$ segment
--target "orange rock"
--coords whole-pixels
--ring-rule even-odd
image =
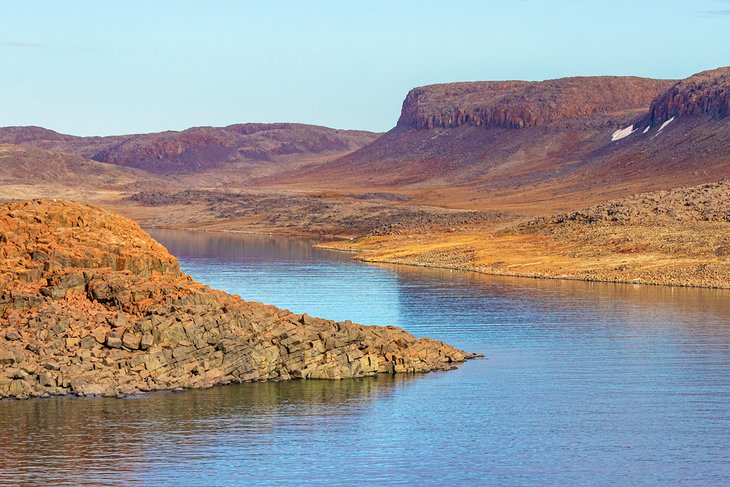
[[[0,293],[0,332],[14,348],[0,348],[0,397],[29,397],[53,394],[114,395],[168,388],[209,387],[213,385],[255,380],[282,380],[294,377],[337,379],[373,375],[379,372],[408,373],[445,369],[472,356],[440,342],[417,338],[397,328],[366,327],[349,322],[337,323],[254,303],[203,286],[181,272],[175,258],[133,222],[105,210],[67,201],[34,200],[0,205],[0,248],[4,257],[0,262],[0,273],[7,284]],[[395,365],[389,368],[382,365],[389,360]]]

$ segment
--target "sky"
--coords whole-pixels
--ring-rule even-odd
[[[631,75],[662,78],[682,78],[703,70],[730,65],[730,0],[594,0],[330,1],[317,0],[235,1],[136,0],[73,1],[0,0],[0,94],[0,126],[37,125],[76,135],[102,135],[176,130],[203,125],[221,126],[246,122],[301,122],[346,129],[386,131],[396,123],[405,94],[413,87],[442,82],[513,79],[539,80],[578,75]]]

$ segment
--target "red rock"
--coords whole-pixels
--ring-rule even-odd
[[[516,81],[472,82],[451,83],[426,86],[411,90],[404,101],[398,126],[422,129],[458,127],[464,124],[482,127],[521,128],[550,124],[569,119],[587,118],[593,115],[647,107],[656,96],[671,85],[670,81],[631,77],[575,77],[538,82]]]
[[[648,115],[643,123],[649,125],[658,125],[673,117],[678,117],[706,115],[712,118],[719,119],[726,117],[730,114],[730,67],[725,67],[699,73],[678,82],[665,91],[653,101]]]

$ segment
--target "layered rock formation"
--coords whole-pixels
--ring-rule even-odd
[[[631,77],[576,77],[538,82],[516,81],[490,82],[467,82],[432,85],[413,89],[407,94],[397,126],[420,129],[445,128],[469,125],[486,127],[519,128],[538,126],[570,119],[583,118],[598,114],[640,109],[648,106],[656,95],[671,85],[670,81]]]
[[[712,118],[719,119],[726,117],[730,114],[730,67],[725,67],[699,73],[680,81],[672,86],[653,101],[646,121],[648,125],[660,124],[673,117],[682,117],[692,115],[707,115]]]
[[[417,338],[396,327],[369,327],[346,322],[331,322],[257,303],[252,303],[202,285],[180,271],[176,259],[134,223],[104,210],[68,201],[36,200],[0,205],[0,397],[20,398],[64,394],[124,394],[162,389],[195,388],[245,381],[286,380],[294,378],[331,379],[368,376],[380,373],[408,373],[447,369],[472,356],[438,341]]]

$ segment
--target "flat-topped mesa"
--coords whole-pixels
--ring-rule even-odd
[[[670,85],[671,81],[631,77],[607,77],[577,77],[535,82],[519,81],[467,82],[440,84],[416,88],[409,92],[403,104],[398,126],[418,129],[447,128],[469,125],[492,128],[523,128],[549,124],[565,120],[585,118],[598,114],[647,109],[653,99]]]
[[[646,121],[647,125],[656,125],[664,122],[674,117],[680,117],[694,115],[706,115],[715,119],[726,118],[730,113],[730,66],[702,72],[678,82],[670,87],[653,101]]]
[[[163,389],[196,388],[246,381],[281,380],[296,378],[338,379],[368,376],[380,373],[410,373],[449,369],[472,356],[439,341],[416,338],[399,328],[367,326],[314,318],[239,298],[197,283],[180,271],[177,261],[135,223],[104,210],[68,201],[34,200],[0,205],[0,397],[22,398],[66,394],[95,394],[116,395]]]

